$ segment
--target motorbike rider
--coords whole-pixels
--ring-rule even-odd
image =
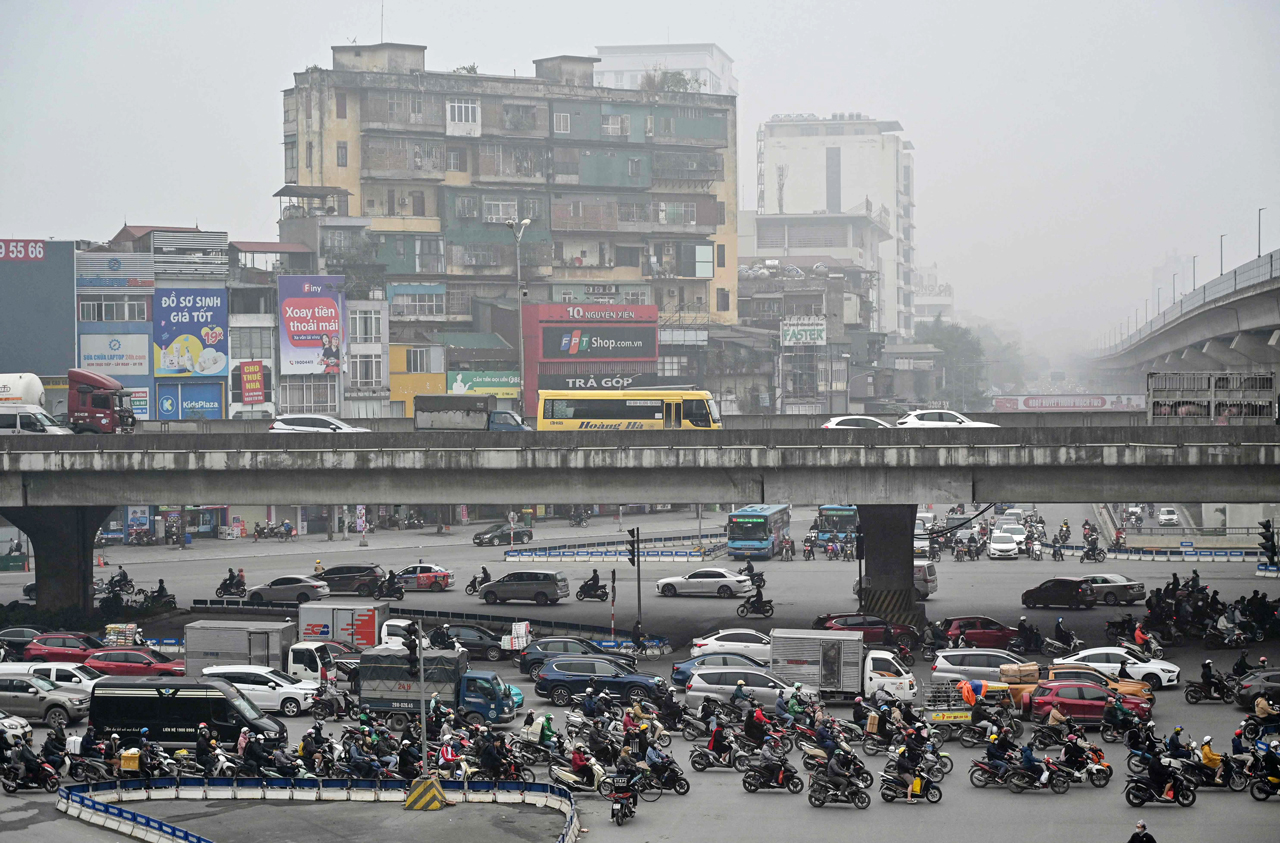
[[[1170,761],[1157,745],[1148,764],[1148,775],[1154,790],[1157,794],[1167,799],[1176,799],[1179,791],[1178,777],[1174,773]]]
[[[774,718],[783,724],[785,728],[790,728],[794,725],[795,717],[788,710],[788,704],[784,696],[784,690],[778,689],[774,705]]]
[[[755,591],[748,601],[748,609],[749,613],[762,613],[765,600],[763,586],[759,580],[754,580],[755,587]]]
[[[558,735],[553,724],[554,717],[552,713],[548,713],[543,717],[539,732],[538,744],[553,751],[557,750],[557,739]]]
[[[869,712],[869,708],[865,705],[862,696],[856,696],[851,706],[851,710],[849,716],[850,721],[865,729]]]
[[[1215,772],[1215,783],[1222,783],[1224,772],[1230,780],[1232,762],[1230,756],[1217,753],[1211,748],[1212,736],[1207,734],[1202,741],[1200,749],[1201,763]]]
[[[721,764],[727,764],[730,752],[732,747],[725,735],[723,726],[717,722],[711,731],[711,736],[708,744],[708,748],[719,760]]]
[[[986,759],[989,765],[995,769],[1001,781],[1007,775],[1009,768],[1007,760],[1008,752],[1000,736],[994,734],[989,737],[986,752]]]
[[[996,733],[995,718],[987,707],[984,697],[980,696],[976,696],[970,714],[970,721],[974,726],[985,729],[988,736],[992,736]]]
[[[382,774],[382,765],[372,756],[362,740],[356,740],[347,745],[347,757],[352,771],[361,778],[380,778]],[[441,767],[445,766],[442,760]]]
[[[122,566],[118,566],[118,570],[113,575],[108,583],[109,587],[113,590],[122,586],[129,581],[129,577]]]
[[[1074,727],[1074,723],[1071,718],[1062,712],[1058,703],[1054,703],[1046,721],[1046,726],[1053,730],[1060,740],[1068,733],[1070,727]]]
[[[243,568],[238,568],[237,571],[235,586],[239,588],[246,588],[246,576]]]
[[[1236,677],[1242,677],[1256,668],[1248,663],[1248,650],[1242,648],[1239,659],[1234,664],[1232,670],[1232,675]]]
[[[376,597],[389,596],[394,592],[396,584],[397,572],[392,568],[388,567],[385,578],[377,584],[375,594]]]
[[[213,736],[207,724],[202,722],[198,727],[195,744],[195,761],[203,768],[206,779],[212,774],[216,759],[212,744]]]
[[[578,777],[583,783],[594,789],[599,783],[595,781],[595,775],[591,760],[582,743],[577,743],[573,748],[570,760],[571,770],[574,776]]]
[[[837,749],[836,737],[825,719],[817,725],[815,733],[818,746],[826,753],[828,758],[833,757]]]
[[[1121,706],[1117,706],[1113,698],[1109,697],[1104,704],[1103,715],[1103,724],[1112,726],[1121,730],[1127,730],[1137,723],[1136,718]]]
[[[598,713],[598,708],[596,694],[595,690],[593,686],[588,686],[585,690],[583,699],[580,705],[582,713],[587,719],[594,719]]]
[[[1021,748],[1021,768],[1026,771],[1037,777],[1040,784],[1043,785],[1047,783],[1049,775],[1047,767],[1041,765],[1035,757],[1031,744],[1029,743]]]
[[[1190,759],[1192,756],[1190,750],[1182,740],[1183,727],[1178,725],[1168,739],[1167,745],[1169,758],[1178,759]]]
[[[1265,694],[1260,694],[1255,701],[1254,712],[1255,716],[1261,721],[1260,725],[1263,727],[1280,722],[1280,711],[1273,707]]]
[[[491,576],[487,569],[487,566],[482,566],[478,585],[484,585],[492,580]]]
[[[785,767],[785,757],[779,737],[771,735],[765,742],[761,752],[761,758],[766,780],[772,779],[777,781],[778,786],[782,784]]]
[[[449,624],[446,623],[441,626],[434,628],[429,636],[430,648],[438,650],[444,650],[453,649],[452,637],[449,632]]]
[[[21,765],[24,778],[34,781],[39,774],[41,763],[40,759],[32,749],[28,741],[21,736],[16,736],[15,741],[15,748],[11,752],[11,762],[15,767]]]
[[[597,593],[600,588],[600,578],[598,570],[593,568],[591,576],[583,583],[583,591],[589,595]]]
[[[1062,763],[1071,770],[1078,772],[1082,770],[1087,766],[1088,760],[1087,752],[1088,746],[1082,736],[1072,734],[1067,737],[1067,741],[1063,748],[1061,759]]]
[[[745,739],[757,745],[764,741],[766,733],[766,719],[757,703],[747,715],[743,725],[743,735]]]
[[[500,778],[505,764],[503,753],[496,736],[486,730],[480,737],[483,739],[478,758],[482,769],[496,780]]]
[[[729,703],[740,710],[746,711],[750,708],[752,701],[750,693],[747,691],[744,680],[739,679],[735,688],[731,695]]]
[[[678,728],[685,711],[683,706],[675,698],[675,691],[672,687],[668,689],[660,704],[660,718],[665,728]]]
[[[460,739],[455,736],[441,744],[438,757],[438,768],[451,776],[456,772],[462,758],[462,745]]]
[[[848,753],[842,749],[837,749],[830,757],[827,764],[826,773],[828,780],[837,787],[839,795],[843,798],[848,798],[850,789],[853,785],[851,778],[852,772],[852,764]]]
[[[237,581],[235,570],[229,567],[228,569],[227,577],[218,586],[225,591],[233,591]]]
[[[655,743],[649,745],[646,751],[645,760],[651,771],[660,782],[665,780],[670,769],[671,758],[660,750]]]
[[[1207,659],[1202,663],[1201,682],[1205,684],[1211,694],[1214,694],[1220,697],[1226,694],[1226,686],[1222,679],[1217,675],[1213,668],[1213,663],[1211,659]]]
[[[909,743],[905,743],[898,751],[898,757],[896,761],[896,771],[899,779],[905,786],[907,796],[906,800],[908,804],[915,804],[913,784],[916,774],[923,759],[918,749]]]
[[[1059,617],[1055,625],[1054,634],[1054,638],[1064,646],[1069,648],[1072,644],[1073,636],[1072,632],[1063,625],[1063,619]]]
[[[1186,587],[1188,591],[1194,593],[1200,588],[1200,576],[1198,570],[1193,568],[1192,575],[1186,582]]]

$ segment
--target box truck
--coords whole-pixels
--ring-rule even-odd
[[[510,723],[515,717],[517,704],[510,689],[495,672],[487,670],[469,670],[468,654],[464,651],[425,650],[421,655],[425,683],[419,681],[419,671],[410,667],[405,648],[396,643],[371,648],[361,653],[359,666],[361,682],[360,703],[386,719],[389,728],[397,734],[403,731],[413,713],[419,712],[423,696],[429,700],[432,693],[438,693],[440,702],[453,709],[470,723]]]
[[[362,648],[373,647],[380,643],[380,632],[383,625],[390,616],[390,604],[386,602],[376,602],[324,600],[301,604],[298,609],[299,615],[300,638],[304,641],[339,641]]]
[[[458,431],[462,430],[519,431],[532,430],[513,411],[497,410],[497,397],[492,395],[464,394],[460,395],[419,395],[414,397],[414,417],[416,430]]]
[[[919,687],[912,673],[890,651],[866,647],[861,632],[851,631],[792,629],[775,629],[771,633],[770,668],[778,677],[818,688],[823,700],[851,700],[857,696],[868,697],[882,687],[897,699],[915,700]]]
[[[336,677],[334,660],[321,640],[298,642],[298,625],[290,622],[240,621],[203,620],[188,624],[185,629],[186,670],[189,676],[200,677],[204,668],[219,665],[259,665],[278,669],[296,678],[318,682]]]

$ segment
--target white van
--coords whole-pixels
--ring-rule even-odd
[[[938,579],[937,570],[934,562],[926,560],[922,561],[918,560],[914,562],[913,581],[919,600],[926,600],[938,590]]]
[[[71,662],[42,662],[36,663],[26,662],[0,663],[0,675],[23,674],[32,674],[41,676],[59,685],[82,690],[87,694],[91,693],[95,684],[106,675],[83,664]]]
[[[74,435],[70,429],[60,425],[39,406],[7,403],[0,406],[0,435],[35,434]]]

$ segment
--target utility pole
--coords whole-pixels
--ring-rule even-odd
[[[520,398],[519,403],[521,415],[527,415],[527,411],[525,406],[526,384],[524,341],[523,305],[527,292],[522,279],[521,269],[520,252],[522,237],[526,227],[530,224],[530,220],[526,219],[518,221],[514,218],[506,220],[506,225],[510,228],[515,239],[515,272],[517,288],[518,328],[518,354],[520,378]]]
[[[1266,208],[1258,208],[1258,253],[1257,257],[1261,258],[1261,225],[1262,213]]]
[[[1193,292],[1196,288],[1196,263],[1197,255],[1192,255],[1193,267]]]
[[[637,623],[642,627],[642,601],[640,550],[640,528],[631,528],[627,530],[629,537],[629,560],[636,570],[637,602]]]
[[[1220,234],[1220,271],[1219,275],[1220,277],[1224,274],[1223,261],[1223,241],[1226,235],[1224,234]]]

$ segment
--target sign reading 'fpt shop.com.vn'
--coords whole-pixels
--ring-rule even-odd
[[[783,347],[806,346],[826,346],[826,320],[820,317],[794,317],[784,320],[781,324],[781,343]]]
[[[282,374],[337,374],[346,353],[345,300],[342,288],[345,280],[344,276],[280,276],[278,280],[280,309],[280,365]]]

